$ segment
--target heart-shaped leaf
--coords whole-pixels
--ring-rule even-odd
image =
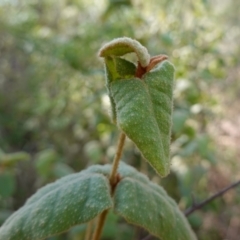
[[[134,40],[127,40],[124,38],[120,38],[105,45],[100,51],[100,56],[105,58],[106,74],[107,85],[112,109],[112,116],[113,120],[130,139],[134,142],[148,162],[150,163],[160,176],[164,177],[169,173],[170,165],[169,153],[170,151],[170,139],[172,120],[171,122],[173,95],[173,87],[174,69],[172,64],[168,61],[158,62],[166,59],[166,56],[154,57],[146,63],[142,64],[142,59],[149,59],[146,50],[143,46],[139,47],[140,43],[136,44]],[[119,57],[130,51],[135,51],[139,59],[139,63],[138,68],[132,63]],[[135,76],[141,76],[141,79],[137,77]]]
[[[112,207],[112,200],[110,195],[109,182],[107,178],[101,174],[93,173],[87,173],[84,171],[80,173],[69,175],[51,184],[49,184],[41,189],[27,201],[25,205],[7,219],[6,221],[0,229],[0,239],[9,240],[37,240],[44,239],[49,236],[54,235],[67,230],[71,227],[78,224],[84,223],[89,221],[106,209]]]
[[[172,108],[173,75],[174,68],[168,61],[165,61],[150,72],[146,74],[142,80],[135,78],[113,81],[110,86],[111,96],[113,98],[116,108],[117,124],[137,146],[143,155],[161,176],[165,176],[169,173],[170,163],[169,157],[170,147],[171,120]]]

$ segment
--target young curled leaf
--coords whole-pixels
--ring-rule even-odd
[[[165,55],[160,55],[150,58],[146,49],[134,40],[127,38],[119,38],[105,45],[100,51],[100,56],[105,58],[107,87],[110,99],[112,110],[112,116],[113,120],[128,137],[134,142],[148,162],[149,162],[160,176],[164,177],[169,173],[170,165],[169,153],[170,149],[171,120],[172,114],[173,90],[174,68]],[[119,57],[130,52],[135,52],[138,57],[138,65],[137,67],[132,63]]]
[[[173,71],[173,66],[168,61],[164,61],[158,68],[144,76],[143,81],[136,78],[119,80],[111,83],[111,95],[116,106],[117,124],[136,145],[144,156],[157,172],[161,176],[165,176],[169,173],[170,163],[169,157],[170,147],[170,138],[172,106]]]
[[[112,120],[115,124],[116,122],[116,108],[115,103],[112,96],[110,88],[110,83],[114,81],[122,79],[126,79],[130,78],[135,75],[136,70],[136,66],[132,63],[123,59],[116,57],[106,57],[105,59],[106,73],[106,85],[108,92],[111,104],[111,114]]]
[[[147,67],[150,61],[150,56],[146,48],[143,46],[137,41],[127,37],[121,37],[123,38],[118,38],[106,44],[100,49],[99,54],[100,57],[117,56],[122,56],[128,53],[135,52],[141,65],[144,67]]]

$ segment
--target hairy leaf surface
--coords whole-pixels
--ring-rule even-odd
[[[149,179],[143,174],[139,172],[134,168],[124,163],[121,163],[118,170],[121,180],[117,186],[113,197],[114,205],[114,211],[118,214],[125,218],[128,222],[142,227],[149,231],[152,234],[158,237],[162,240],[195,240],[197,239],[185,217],[178,207],[175,201],[167,195],[166,191],[162,187],[149,181]],[[102,174],[107,177],[110,175],[111,165],[105,165],[103,166],[95,165],[86,170],[89,172]]]
[[[120,176],[120,180],[111,198],[108,178],[110,174],[112,166],[108,165],[101,166],[95,165],[79,173],[69,175],[57,181],[42,188],[28,200],[24,206],[7,219],[7,220],[0,229],[0,239],[9,240],[40,240],[67,230],[72,226],[90,221],[106,209],[111,208],[118,214],[125,218],[130,223],[141,226],[162,240],[195,240],[196,238],[183,214],[181,213],[176,204],[166,193],[163,188],[155,184],[151,183],[147,177],[130,166],[121,163],[118,170]]]
[[[104,45],[99,51],[99,55],[105,59],[107,89],[109,94],[111,105],[112,119],[129,138],[134,142],[148,162],[149,162],[159,175],[163,177],[169,173],[170,165],[169,152],[170,154],[170,138],[172,121],[171,120],[172,114],[174,67],[170,62],[161,60],[158,64],[156,56],[150,59],[147,49],[135,40],[126,37],[116,39]],[[129,52],[135,52],[138,58],[138,65],[137,67],[132,63],[119,57]]]
[[[135,52],[142,66],[145,67],[149,64],[150,58],[150,56],[146,48],[143,46],[137,41],[133,39],[126,37],[121,37],[123,38],[118,38],[113,40],[106,44],[100,49],[99,54],[100,57],[117,56],[122,56],[128,53]]]
[[[117,186],[114,196],[114,208],[115,212],[125,218],[128,222],[142,227],[149,231],[153,235],[158,237],[162,240],[196,240],[196,236],[192,231],[185,217],[179,209],[174,200],[169,197],[163,188],[155,184],[144,178],[139,178],[140,173],[133,173],[127,177],[123,178]]]
[[[106,70],[105,68],[106,74],[106,85],[108,92],[111,104],[111,114],[112,120],[115,124],[116,122],[116,106],[113,98],[111,92],[110,87],[110,83],[114,81],[122,79],[126,79],[130,78],[134,76],[136,71],[136,66],[132,63],[123,59],[116,57],[107,57],[105,58],[105,62]]]
[[[160,176],[165,176],[169,173],[170,163],[169,155],[170,149],[171,118],[172,112],[172,100],[174,69],[171,63],[164,61],[164,62],[155,67],[152,71],[146,74],[143,79],[133,78],[120,80],[111,82],[110,89],[112,99],[113,97],[117,120],[117,124],[136,145],[144,156],[157,172]]]
[[[0,239],[9,240],[36,240],[43,239],[47,237],[67,230],[72,226],[89,221],[106,209],[110,208],[112,205],[108,180],[104,175],[95,173],[85,174],[86,170],[77,174],[72,174],[42,188],[26,202],[26,204],[11,216],[7,220],[0,229]]]

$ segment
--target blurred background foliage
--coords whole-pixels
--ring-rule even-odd
[[[114,155],[118,131],[109,119],[109,102],[105,87],[103,64],[96,54],[102,44],[117,37],[126,36],[135,38],[148,48],[151,55],[167,54],[176,67],[175,100],[173,119],[172,150],[172,171],[168,177],[160,180],[155,173],[141,157],[134,145],[128,140],[122,159],[146,174],[155,182],[162,184],[183,210],[192,205],[192,196],[198,201],[203,200],[240,177],[240,148],[240,114],[240,57],[240,1],[200,0],[191,1],[125,0],[0,0],[0,7],[0,224],[14,211],[23,205],[26,199],[40,187],[56,179],[94,164],[102,164],[111,162]],[[240,189],[235,189],[190,216],[189,219],[200,240],[240,239]],[[144,230],[127,224],[122,218],[109,214],[102,239],[143,239],[147,234]],[[48,240],[84,240],[86,225],[74,227],[68,232]]]

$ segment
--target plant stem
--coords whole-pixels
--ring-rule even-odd
[[[115,185],[118,167],[122,153],[123,148],[126,137],[125,133],[121,132],[119,139],[119,140],[115,157],[113,161],[113,164],[111,173],[109,179],[110,184],[112,188],[113,189]],[[108,209],[102,212],[99,217],[98,220],[97,226],[94,232],[94,234],[92,240],[99,240],[101,236],[102,231],[104,224],[108,211]]]
[[[88,223],[85,235],[85,240],[91,240],[92,229],[93,225],[93,220]]]
[[[92,240],[98,240],[100,239],[104,224],[108,211],[108,209],[106,210],[104,210],[100,215],[98,219],[97,226],[94,233]]]
[[[110,176],[110,183],[112,187],[115,184],[117,171],[120,159],[122,155],[122,152],[124,144],[126,137],[125,133],[121,132],[119,139],[119,140],[116,153],[113,163],[112,170]]]
[[[202,202],[198,204],[195,203],[192,207],[191,207],[184,211],[185,216],[188,216],[195,211],[202,208],[204,206],[215,199],[221,196],[231,189],[237,187],[239,184],[240,186],[240,180],[223,189],[218,192],[205,200]]]

